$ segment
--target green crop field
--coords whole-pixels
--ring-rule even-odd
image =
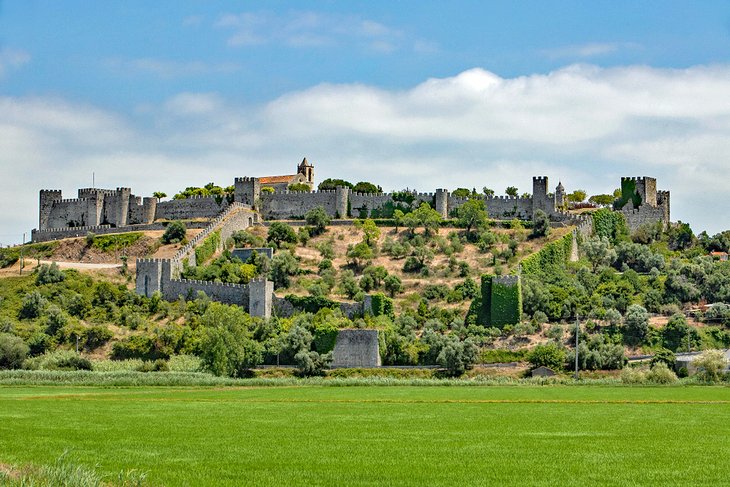
[[[321,386],[214,388],[150,388],[38,387],[5,386],[0,389],[0,463],[17,465],[53,463],[66,449],[73,460],[109,474],[132,468],[145,471],[150,485],[619,485],[727,485],[730,461],[730,387],[600,387],[596,386],[506,387],[341,387]]]

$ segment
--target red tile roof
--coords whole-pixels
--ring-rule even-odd
[[[259,178],[261,184],[269,184],[288,183],[292,181],[297,175],[285,175],[281,176],[268,176]]]

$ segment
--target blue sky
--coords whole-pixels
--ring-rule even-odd
[[[317,180],[329,177],[374,181],[386,189],[489,186],[500,192],[509,184],[528,192],[532,175],[549,175],[553,186],[561,179],[568,190],[582,188],[591,194],[613,191],[622,175],[655,175],[661,188],[672,190],[673,218],[690,222],[696,231],[730,229],[726,159],[730,150],[730,5],[726,2],[437,2],[31,1],[0,1],[0,165],[5,176],[0,182],[0,244],[13,243],[37,224],[37,190],[58,187],[70,198],[77,187],[89,186],[92,171],[101,187],[129,186],[143,196],[159,189],[171,194],[183,187],[213,181],[229,185],[235,176],[288,173],[304,155],[315,164]],[[725,211],[706,211],[710,204]]]

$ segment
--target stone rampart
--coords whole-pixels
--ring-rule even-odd
[[[162,293],[165,300],[174,301],[181,297],[186,300],[195,299],[197,292],[203,292],[214,301],[228,304],[234,304],[248,309],[249,303],[249,285],[246,285],[182,279],[172,279],[163,284]]]
[[[379,350],[378,330],[368,329],[344,329],[339,331],[337,337],[333,353],[333,358],[332,367],[355,367],[364,368],[377,367],[381,365],[381,360]]]
[[[159,223],[135,225],[131,225],[123,227],[113,227],[109,225],[75,227],[57,228],[50,228],[43,230],[32,229],[31,236],[33,242],[41,242],[66,238],[84,237],[89,233],[93,233],[98,235],[144,231],[157,231],[164,230],[169,223]],[[199,222],[187,222],[185,226],[189,229],[195,229],[206,228],[209,222],[201,221]]]
[[[331,218],[338,214],[337,199],[337,194],[336,190],[332,190],[313,192],[295,192],[286,190],[272,193],[262,192],[260,196],[260,210],[264,219],[282,219],[296,217],[303,217],[308,211],[321,206]]]
[[[200,218],[213,218],[226,208],[227,204],[225,197],[219,204],[214,197],[192,197],[183,199],[174,199],[169,201],[161,202],[156,205],[156,212],[155,219],[178,220],[182,220]]]
[[[241,261],[246,262],[251,256],[254,251],[258,253],[264,255],[270,259],[273,257],[273,249],[270,247],[265,247],[263,248],[234,248],[231,252],[232,256],[240,259]]]

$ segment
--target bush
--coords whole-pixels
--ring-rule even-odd
[[[548,215],[543,211],[538,209],[534,214],[533,223],[533,228],[531,234],[531,238],[545,237],[549,235],[550,229],[550,223]]]
[[[42,313],[48,301],[41,295],[39,291],[35,290],[25,295],[22,301],[19,313],[19,318],[24,318],[31,319],[39,317]]]
[[[566,357],[565,351],[554,344],[549,344],[545,345],[538,345],[531,350],[528,354],[527,359],[533,369],[540,366],[544,366],[557,371],[562,369],[565,363]]]
[[[5,333],[0,333],[0,369],[16,369],[21,367],[29,352],[29,347],[18,337]]]
[[[221,246],[220,230],[210,233],[195,249],[196,266],[199,266],[203,264],[212,257]]]
[[[700,356],[694,360],[693,364],[697,370],[696,374],[699,379],[705,382],[715,382],[721,380],[723,371],[727,364],[727,360],[723,352],[719,350],[706,350],[700,354]]]
[[[671,370],[669,368],[666,363],[662,362],[658,362],[652,366],[650,370],[646,375],[646,379],[650,382],[658,384],[670,384],[676,382],[678,379],[677,375]]]
[[[73,351],[65,350],[58,350],[53,352],[48,352],[40,356],[26,360],[23,365],[25,369],[36,370],[92,370],[92,363],[86,358]]]
[[[170,223],[165,230],[161,238],[161,242],[164,244],[170,244],[179,243],[184,241],[186,237],[186,227],[184,223],[178,220],[177,220]]]
[[[303,377],[323,376],[326,368],[328,367],[332,360],[332,353],[320,354],[318,352],[302,350],[296,354],[294,358],[299,375]]]
[[[296,244],[298,242],[298,238],[297,234],[293,228],[285,223],[281,222],[273,222],[269,227],[267,239],[278,248],[284,243]]]
[[[451,376],[457,377],[463,374],[467,370],[472,368],[477,359],[477,348],[470,339],[459,341],[456,339],[451,339],[442,347],[435,361],[441,366],[444,367]]]
[[[330,218],[322,206],[319,206],[308,211],[305,215],[305,220],[312,228],[311,235],[314,236],[319,235],[324,232],[326,228],[330,223]]]
[[[38,286],[46,284],[51,284],[61,282],[65,279],[65,275],[59,268],[57,264],[54,262],[50,264],[43,264],[38,268],[35,282]]]
[[[202,362],[199,357],[192,355],[172,355],[167,362],[170,372],[200,372],[202,369]]]
[[[641,370],[629,367],[622,370],[620,377],[621,381],[626,384],[642,384],[646,382],[646,374]]]

